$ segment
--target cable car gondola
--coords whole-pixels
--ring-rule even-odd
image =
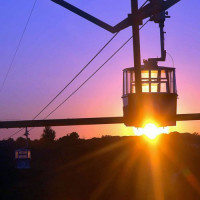
[[[125,121],[126,126],[144,127],[148,122],[159,122],[158,126],[172,126],[176,125],[177,96],[175,70],[175,68],[156,66],[147,65],[143,65],[141,68],[141,77],[142,93],[138,94],[136,93],[135,84],[135,68],[128,68],[123,70],[123,110]]]
[[[159,24],[160,32],[161,54],[161,58],[149,58],[148,60],[144,60],[144,64],[138,67],[123,69],[123,110],[125,122],[125,126],[143,127],[149,123],[153,123],[160,127],[167,126],[176,126],[177,100],[177,96],[176,81],[175,68],[168,67],[158,66],[158,62],[166,60],[166,51],[164,47],[164,25],[165,19],[169,17],[166,12],[162,12],[149,18],[154,22]],[[137,78],[139,74],[139,84]],[[139,87],[140,91],[136,91]]]
[[[26,127],[26,131],[24,135],[26,136],[26,147],[24,148],[16,149],[15,152],[15,165],[17,169],[29,169],[30,167],[31,156],[31,152],[29,148],[28,147],[28,136],[29,134],[27,129]]]
[[[15,154],[16,168],[19,169],[26,169],[30,168],[30,165],[31,153],[30,149],[23,148],[15,150]]]

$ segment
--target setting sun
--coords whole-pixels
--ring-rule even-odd
[[[168,127],[158,127],[154,124],[150,123],[148,124],[143,128],[134,128],[134,131],[137,136],[145,135],[146,136],[150,139],[152,140],[154,139],[160,134],[164,133],[168,133]]]

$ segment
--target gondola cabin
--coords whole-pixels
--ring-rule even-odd
[[[15,160],[16,168],[19,169],[26,169],[30,168],[31,153],[30,149],[26,149],[26,148],[24,149],[19,149],[15,150]]]
[[[156,123],[157,126],[176,126],[177,96],[176,81],[175,72],[175,68],[152,66],[145,66],[141,66],[141,77],[142,93],[136,93],[135,84],[135,68],[127,68],[123,70],[123,110],[125,122],[125,126],[144,127],[148,123]]]

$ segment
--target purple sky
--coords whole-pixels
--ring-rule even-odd
[[[76,74],[97,52],[112,36],[112,34],[87,21],[54,3],[49,0],[38,0],[26,32],[11,70],[2,92],[0,94],[0,120],[15,120],[32,119]],[[166,32],[166,49],[173,57],[177,71],[177,81],[179,98],[178,101],[178,113],[194,113],[200,112],[200,94],[199,90],[200,82],[200,45],[200,22],[198,12],[200,9],[200,0],[189,1],[183,0],[169,10],[169,14],[172,18],[167,20],[165,28]],[[132,48],[132,42],[130,42],[107,64],[76,94],[49,118],[103,117],[108,116],[122,116],[122,68],[133,67]],[[1,26],[0,33],[0,85],[2,83],[21,35],[34,1],[18,0],[9,0],[5,1],[0,1],[0,22]],[[112,25],[116,24],[127,16],[130,11],[130,0],[117,1],[115,0],[93,0],[77,1],[69,0],[68,2]],[[109,46],[68,89],[42,114],[37,119],[41,119],[54,109],[62,101],[93,72],[118,48],[131,36],[131,28],[128,28],[120,33]],[[73,131],[77,131],[82,138],[95,137],[107,134],[114,135],[126,135],[133,134],[132,128],[127,128],[123,125],[101,125],[97,126],[61,127],[55,128],[58,138]],[[141,43],[142,59],[159,56],[159,31],[158,26],[150,21],[141,31]],[[171,130],[175,130],[183,132],[200,132],[199,121],[194,122],[178,122],[176,127],[171,127]],[[39,138],[42,132],[42,128],[35,128],[31,133],[31,138]],[[0,139],[13,133],[18,129],[2,130],[0,132]],[[170,57],[167,57],[167,61],[163,65],[172,67],[172,61]],[[140,4],[144,2],[139,0]],[[21,133],[16,136],[23,135]]]

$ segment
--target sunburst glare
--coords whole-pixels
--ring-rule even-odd
[[[163,133],[167,133],[169,132],[169,128],[167,127],[157,127],[155,124],[149,123],[143,128],[133,128],[135,135],[139,136],[143,135],[148,137],[148,138],[152,140],[156,138],[159,135]]]

